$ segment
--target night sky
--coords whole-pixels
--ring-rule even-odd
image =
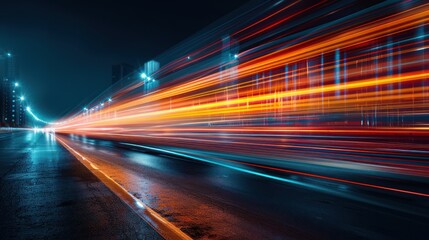
[[[13,52],[19,66],[19,78],[30,106],[43,118],[53,120],[60,117],[81,103],[87,102],[107,88],[111,83],[111,65],[124,62],[137,66],[154,57],[240,6],[249,1],[243,0],[227,0],[205,1],[197,0],[163,1],[158,0],[150,1],[75,1],[58,1],[15,0],[1,2],[0,15],[0,49]]]

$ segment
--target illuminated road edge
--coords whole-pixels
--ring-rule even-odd
[[[56,140],[64,147],[74,156],[102,182],[140,217],[152,226],[160,235],[166,239],[181,239],[188,240],[192,239],[178,228],[171,223],[145,204],[140,200],[130,193],[123,187],[118,183],[107,175],[95,165],[86,157],[68,145],[57,136],[56,135]]]

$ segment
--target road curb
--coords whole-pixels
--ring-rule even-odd
[[[177,239],[190,240],[193,239],[186,234],[177,227],[157,213],[152,209],[146,205],[114,180],[108,176],[96,166],[92,162],[68,145],[58,137],[56,137],[59,143],[69,151],[73,155],[87,168],[116,195],[135,212],[138,216],[144,220],[160,234],[163,238],[168,239]]]

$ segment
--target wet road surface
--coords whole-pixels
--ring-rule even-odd
[[[0,220],[0,239],[161,239],[159,235],[145,222],[136,215],[115,195],[109,190],[87,169],[56,141],[54,135],[25,131],[18,131],[14,132],[1,132],[0,137],[0,212],[2,216]]]
[[[87,158],[94,164],[131,193],[193,238],[200,239],[425,239],[429,231],[429,203],[428,198],[414,195],[338,183],[296,175],[276,173],[266,170],[257,169],[258,174],[250,174],[256,170],[250,167],[238,170],[237,166],[226,167],[212,158],[214,164],[155,151],[147,148],[127,145],[109,141],[96,140],[74,135],[70,136],[56,135],[71,147]],[[427,182],[414,181],[405,180],[405,184],[419,190],[427,189]],[[359,181],[363,177],[355,174],[354,178]],[[397,180],[399,185],[404,180]]]

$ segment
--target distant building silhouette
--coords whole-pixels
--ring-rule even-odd
[[[26,123],[25,106],[24,107],[25,101],[21,97],[22,95],[20,86],[18,81],[17,83],[17,75],[16,58],[12,53],[8,52],[0,52],[0,99],[1,103],[0,116],[0,126],[17,127],[24,127]]]
[[[150,92],[157,88],[159,85],[159,81],[157,78],[157,71],[158,71],[160,67],[160,63],[154,60],[150,60],[144,64],[144,67],[142,73],[143,73],[147,76],[146,79],[142,79],[145,83],[143,86],[143,93],[145,94]]]
[[[124,63],[120,63],[122,64],[118,64],[112,65],[112,84],[115,84],[121,80],[127,77],[130,77],[131,73],[133,73],[135,70],[134,66]]]
[[[146,75],[154,77],[153,75],[158,71],[160,67],[160,63],[154,60],[150,60],[144,64],[144,71],[146,74]]]

